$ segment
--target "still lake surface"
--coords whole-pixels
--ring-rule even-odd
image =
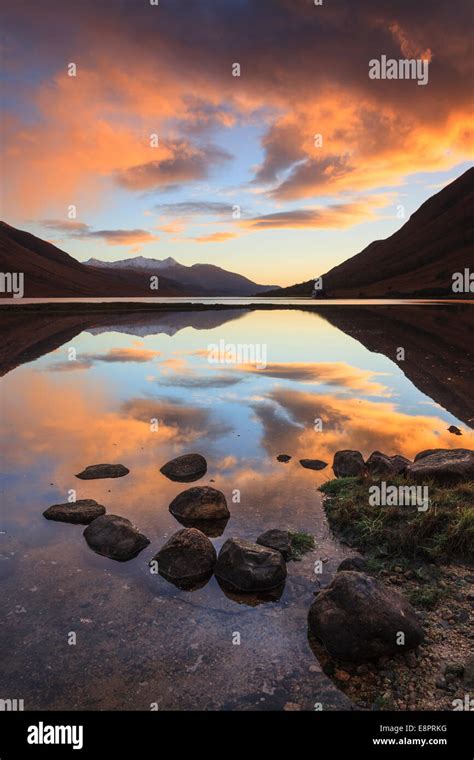
[[[348,700],[322,671],[307,639],[306,615],[316,589],[329,583],[342,557],[353,553],[329,532],[317,486],[332,476],[331,459],[339,449],[359,449],[365,457],[375,450],[412,457],[424,448],[474,448],[470,349],[472,306],[458,304],[337,309],[262,311],[247,309],[196,312],[162,311],[136,315],[23,315],[6,319],[2,340],[2,461],[0,541],[1,598],[0,631],[2,697],[25,699],[25,709],[116,709],[149,710],[152,703],[161,709],[282,709],[288,701],[309,710],[319,701],[325,709],[347,709]],[[280,528],[313,533],[317,550],[288,565],[288,578],[280,599],[227,595],[214,578],[196,591],[182,591],[148,569],[148,562],[172,534],[181,528],[167,508],[174,497],[188,486],[209,484],[225,493],[231,516],[221,535],[211,538],[217,550],[231,536],[255,540],[265,529]],[[46,521],[41,513],[50,505],[67,501],[71,488],[79,499],[95,498],[107,511],[130,519],[152,542],[135,560],[120,564],[91,552],[82,535],[84,527]],[[170,482],[159,469],[171,458],[187,452],[201,453],[208,461],[208,473],[193,485]],[[209,347],[220,344],[265,346],[266,365],[209,363]],[[125,478],[81,482],[74,476],[87,466],[100,462],[122,463],[131,470]],[[300,458],[321,458],[329,465],[318,473],[300,467]],[[464,430],[462,440],[446,431],[453,424]],[[396,348],[406,348],[406,360],[396,361]],[[324,574],[314,574],[314,562],[323,560]],[[287,465],[275,460],[280,453],[293,456]]]

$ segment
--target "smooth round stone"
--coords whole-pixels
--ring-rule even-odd
[[[207,463],[205,459],[202,455],[193,453],[180,456],[168,462],[160,468],[161,473],[171,480],[181,482],[191,482],[204,476],[207,470]]]
[[[301,466],[308,469],[316,470],[320,470],[324,469],[327,465],[327,463],[321,460],[313,459],[301,459],[300,462]]]
[[[75,477],[85,480],[93,479],[114,478],[123,477],[129,473],[129,469],[121,464],[99,464],[95,465],[91,465],[87,467]]]
[[[70,503],[57,504],[51,506],[43,512],[44,517],[49,520],[64,522],[75,524],[82,524],[87,525],[99,516],[103,515],[106,511],[105,507],[99,504],[95,500],[87,499],[83,499]]]
[[[291,536],[288,530],[271,529],[261,534],[257,539],[257,544],[270,548],[281,553],[284,559],[286,560],[290,559],[292,551],[291,550]]]
[[[269,590],[277,587],[285,581],[287,573],[286,564],[280,552],[274,550],[255,543],[236,538],[231,538],[226,541],[220,550],[214,572],[217,577],[239,591],[248,592]]]
[[[224,494],[220,491],[211,487],[205,486],[203,487],[193,487],[182,492],[173,500],[169,506],[170,512],[181,522],[203,521],[210,520],[224,520],[229,519],[230,515]]]
[[[158,552],[151,562],[157,562],[158,572],[166,578],[174,582],[182,584],[193,584],[211,576],[217,557],[213,544],[202,532],[194,528],[184,528],[173,535]]]
[[[103,515],[92,521],[85,530],[83,534],[90,548],[99,554],[118,561],[127,561],[138,555],[150,542],[128,519],[114,515]]]

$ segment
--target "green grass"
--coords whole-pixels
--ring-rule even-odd
[[[411,561],[416,560],[442,562],[456,559],[470,561],[474,555],[474,482],[444,487],[428,482],[430,506],[424,513],[411,506],[398,507],[369,505],[369,488],[373,482],[356,478],[333,479],[319,488],[326,497],[324,504],[330,526],[337,534],[351,545],[374,556],[402,557]],[[408,485],[405,479],[398,477],[390,480],[390,485]]]
[[[298,561],[302,559],[303,555],[314,549],[315,545],[314,537],[310,534],[302,532],[298,532],[296,533],[290,533],[291,547],[291,555],[290,559]]]
[[[407,592],[407,598],[414,606],[432,610],[437,606],[441,599],[447,595],[447,591],[432,585],[427,587],[419,587]]]

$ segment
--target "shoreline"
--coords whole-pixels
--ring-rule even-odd
[[[425,299],[387,300],[380,302],[376,298],[377,304],[372,300],[350,300],[316,301],[307,304],[308,298],[301,298],[301,303],[285,303],[283,298],[281,303],[272,303],[256,302],[249,299],[248,303],[206,303],[189,301],[176,303],[170,302],[111,301],[113,302],[67,301],[32,303],[13,302],[9,303],[0,302],[0,313],[10,314],[49,313],[101,313],[124,313],[182,311],[215,311],[236,309],[247,310],[317,310],[321,308],[343,308],[366,307],[396,308],[401,306],[452,305],[474,305],[474,300],[456,299]],[[229,301],[235,300],[242,301],[240,297],[229,297]]]

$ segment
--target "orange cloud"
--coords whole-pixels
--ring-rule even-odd
[[[221,242],[237,237],[237,233],[223,232],[217,232],[212,234],[191,238],[196,242],[200,243]]]

